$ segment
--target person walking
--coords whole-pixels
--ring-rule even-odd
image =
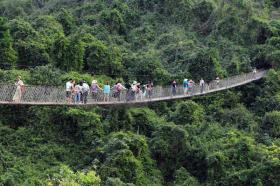
[[[68,104],[71,103],[71,97],[73,85],[73,80],[71,79],[67,82],[66,83],[66,101]]]
[[[126,94],[126,101],[128,101],[132,100],[132,91],[133,93],[132,88],[132,86],[128,81],[125,85],[126,91],[127,89]]]
[[[75,103],[75,95],[76,97],[75,88],[76,82],[74,79],[72,82],[71,92],[71,96],[70,103]]]
[[[189,83],[188,79],[184,79],[183,84],[184,95],[187,95],[188,93],[188,89]]]
[[[172,95],[170,96],[175,96],[176,94],[176,92],[177,84],[175,80],[173,80],[171,86],[171,91]]]
[[[121,100],[120,95],[121,97],[121,92],[122,90],[126,90],[126,88],[121,84],[122,83],[118,81],[116,84],[114,89],[115,93],[115,97],[119,102]]]
[[[17,103],[21,102],[22,96],[23,92],[24,94],[25,89],[23,81],[21,80],[21,76],[18,76],[16,82],[15,81],[16,90],[12,100]]]
[[[201,78],[200,82],[199,86],[200,84],[200,93],[203,93],[205,88],[205,80],[204,82],[203,78]]]
[[[193,93],[194,82],[191,78],[191,80],[189,80],[188,87],[188,91],[190,94],[191,96]]]
[[[110,90],[110,86],[108,81],[106,81],[106,82],[103,89],[104,97],[104,102],[108,102],[109,100]]]
[[[82,82],[78,82],[80,83],[75,84],[74,89],[74,103],[78,104],[81,103],[81,98],[82,86]]]
[[[220,79],[217,75],[216,80],[216,88],[219,88],[220,83]]]
[[[150,80],[146,86],[147,95],[150,100],[152,96],[153,84]]]
[[[255,67],[253,70],[253,78],[256,79],[256,77],[257,69]]]
[[[113,98],[117,98],[118,90],[117,91],[117,86],[118,82],[117,81],[113,87],[113,96],[112,94]]]
[[[102,90],[104,89],[100,88],[97,82],[97,80],[93,80],[91,86],[91,91],[93,100],[96,101],[98,100],[98,90]]]
[[[135,100],[136,99],[137,89],[138,89],[137,85],[137,81],[133,81],[131,88],[132,91],[130,92],[131,96],[130,98],[132,98],[129,100]]]
[[[82,103],[86,104],[87,103],[87,99],[90,89],[90,88],[86,81],[83,81],[82,86]]]
[[[138,101],[140,97],[140,101],[142,97],[141,84],[139,83],[137,83],[135,89],[136,87],[135,91],[136,89],[135,93],[136,101]]]

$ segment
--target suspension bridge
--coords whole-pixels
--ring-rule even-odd
[[[65,87],[43,86],[26,86],[20,102],[11,102],[12,98],[15,93],[16,89],[15,85],[0,85],[0,105],[33,105],[50,106],[59,105],[74,106],[105,105],[109,106],[118,105],[145,104],[155,102],[180,99],[208,94],[247,84],[260,79],[266,75],[266,70],[261,70],[256,72],[247,73],[219,80],[219,82],[215,81],[215,80],[205,85],[203,91],[197,82],[189,91],[188,94],[184,94],[183,86],[177,86],[176,95],[172,95],[171,86],[167,87],[157,86],[153,88],[152,93],[150,98],[141,94],[137,95],[135,99],[131,101],[127,101],[126,90],[122,91],[119,100],[113,98],[112,93],[110,96],[109,101],[104,102],[104,95],[101,90],[97,95],[98,95],[97,99],[92,99],[89,93],[87,104],[66,103]]]

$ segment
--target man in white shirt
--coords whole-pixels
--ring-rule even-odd
[[[203,79],[204,78],[201,78],[200,82],[200,86],[201,90],[200,88],[201,91],[199,92],[203,93],[204,92],[205,82]]]
[[[82,87],[82,101],[85,105],[87,103],[87,99],[90,89],[89,85],[85,82],[87,81],[84,81]]]
[[[71,94],[73,86],[73,80],[72,79],[70,80],[66,83],[66,99],[67,103],[71,103]]]

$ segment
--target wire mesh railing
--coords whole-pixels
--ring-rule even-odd
[[[200,86],[199,87],[199,83],[194,83],[192,87],[189,87],[187,93],[185,93],[182,85],[178,85],[176,88],[176,95],[172,90],[171,86],[164,87],[160,86],[155,86],[150,93],[148,92],[139,91],[139,93],[135,93],[130,89],[121,91],[119,96],[115,97],[113,91],[110,92],[108,99],[104,99],[106,95],[100,90],[93,95],[92,92],[88,92],[87,99],[87,104],[95,105],[110,104],[119,104],[149,102],[164,100],[175,99],[200,95],[230,88],[251,82],[258,79],[262,78],[266,73],[266,71],[262,70],[261,71],[248,73],[230,77],[229,78],[221,79],[218,81],[214,80],[208,83],[205,83],[204,87]],[[66,94],[64,86],[57,87],[51,86],[25,86],[25,89],[22,93],[21,100],[18,102],[13,102],[13,97],[16,91],[16,85],[0,85],[0,104],[18,104],[51,105],[57,105],[80,104],[80,102],[72,101],[75,95],[73,94],[71,95],[70,102],[66,98]]]

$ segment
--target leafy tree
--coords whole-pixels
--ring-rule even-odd
[[[12,47],[12,40],[7,22],[6,22],[5,18],[1,17],[0,18],[0,57],[0,65],[2,65],[2,68],[6,66],[10,67],[14,66],[17,58],[17,54],[16,53]]]
[[[188,134],[186,130],[179,126],[172,124],[167,125],[159,126],[157,130],[153,133],[150,147],[152,154],[153,158],[157,161],[157,164],[163,175],[166,183],[173,180],[175,172],[180,166],[182,162],[186,157],[186,153],[189,147],[188,140]]]
[[[54,16],[48,15],[41,15],[43,16],[39,16],[32,22],[33,27],[44,37],[42,38],[44,42],[45,43],[50,46],[56,39],[63,36],[64,35],[64,31],[62,25],[56,20]]]
[[[43,41],[42,40],[42,36],[40,36],[39,32],[36,31],[30,23],[22,19],[15,19],[10,22],[11,30],[11,34],[15,41],[14,43],[14,47],[18,54],[18,58],[17,65],[20,67],[33,67],[37,65],[45,65],[50,63],[51,61],[48,50],[48,44]]]
[[[138,76],[138,81],[142,82],[143,83],[147,83],[148,81],[152,81],[156,84],[161,83],[166,83],[169,78],[170,75],[168,73],[163,67],[159,60],[159,59],[156,55],[156,51],[150,51],[146,53],[142,53],[130,56],[126,56],[124,60],[125,65],[128,69],[128,76],[131,77],[134,75]]]
[[[174,185],[177,186],[194,186],[199,185],[198,181],[192,176],[190,174],[185,168],[181,167],[180,169],[176,170],[175,176],[175,180]]]
[[[113,34],[115,33],[124,34],[126,30],[124,21],[123,16],[117,9],[113,9],[111,10],[105,10],[100,13],[100,22],[108,28],[109,32]]]
[[[0,10],[3,14],[2,15],[9,18],[12,18],[26,16],[32,13],[33,11],[32,1],[28,0],[4,0],[0,2]]]
[[[62,72],[50,65],[46,66],[38,66],[31,70],[30,73],[31,71],[30,83],[34,85],[34,84],[39,85],[55,85],[57,86],[62,84],[61,80],[60,79],[61,73]]]
[[[103,72],[104,73],[110,75],[110,74],[115,75],[121,71],[122,69],[122,65],[121,61],[120,52],[117,46],[108,47],[105,44],[98,40],[94,39],[94,41],[86,45],[85,52],[84,61],[85,59],[85,70],[90,71],[90,72],[99,74]]]
[[[126,183],[122,182],[119,178],[112,178],[110,177],[104,182],[105,183],[100,185],[109,186],[134,186],[134,184],[130,183]]]
[[[63,36],[64,37],[61,37],[55,41],[52,47],[52,55],[54,59],[55,63],[56,66],[62,70],[71,71],[75,70],[76,71],[81,71],[83,68],[84,63],[83,59],[85,50],[82,42],[78,39],[74,37],[72,38],[67,38]]]
[[[260,128],[262,131],[268,133],[270,136],[278,138],[280,137],[280,132],[279,134],[280,126],[280,112],[278,111],[271,111],[273,112],[266,113],[261,125]]]
[[[191,63],[189,67],[189,71],[193,78],[194,79],[199,80],[200,78],[204,78],[204,80],[209,81],[215,79],[216,76],[223,76],[224,73],[222,69],[216,52],[212,50],[200,50],[200,51],[196,53],[195,57],[191,60]]]
[[[57,19],[59,22],[63,27],[65,35],[69,35],[71,33],[75,26],[75,20],[73,16],[70,12],[63,8],[60,12],[57,17]]]
[[[12,70],[0,70],[0,78],[1,82],[3,82],[7,84],[12,84],[17,80],[15,79],[19,76],[21,76],[23,81],[28,84],[30,83],[30,71],[22,70],[18,70],[14,69]]]
[[[161,176],[159,172],[155,169],[154,164],[150,157],[149,153],[146,139],[142,136],[130,133],[119,132],[117,133],[113,133],[106,137],[99,148],[99,157],[100,166],[99,171],[102,179],[105,180],[109,177],[118,178],[125,183],[133,183],[137,185],[143,185],[147,184],[154,185],[159,185],[161,182]]]
[[[97,176],[95,172],[91,170],[89,171],[82,172],[78,172],[74,173],[69,167],[65,165],[61,165],[60,168],[59,173],[54,173],[51,180],[50,178],[47,182],[47,185],[50,186],[58,185],[63,186],[77,186],[81,185],[84,186],[96,186],[100,185],[100,180],[99,176]]]
[[[170,120],[171,120],[177,124],[183,125],[192,124],[199,124],[203,121],[205,117],[204,115],[204,111],[202,107],[196,103],[192,101],[186,101],[178,104],[174,113],[172,113]]]
[[[240,105],[239,104],[236,108],[230,109],[226,109],[223,111],[219,120],[220,120],[222,124],[227,124],[232,125],[241,130],[245,130],[249,132],[251,132],[255,130],[257,126],[256,120],[256,116],[255,116],[247,110],[244,106]]]

